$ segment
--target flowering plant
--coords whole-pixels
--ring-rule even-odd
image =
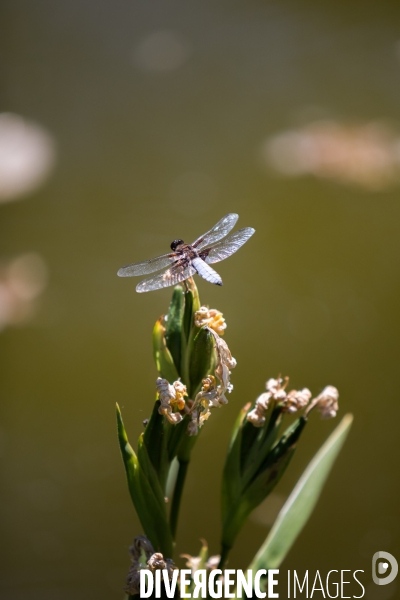
[[[192,452],[201,429],[214,410],[228,405],[227,395],[232,391],[231,372],[237,365],[223,337],[226,327],[222,313],[201,305],[197,289],[192,278],[174,288],[168,313],[156,321],[153,333],[154,358],[159,375],[156,381],[156,399],[150,419],[144,423],[144,432],[139,436],[137,452],[132,449],[125,430],[120,410],[117,404],[118,437],[131,497],[145,534],[136,537],[131,548],[131,564],[125,588],[129,599],[139,594],[140,571],[144,568],[154,571],[164,568],[171,580],[175,569],[173,558],[180,504]],[[283,475],[294,453],[312,410],[317,409],[323,418],[335,417],[338,409],[338,390],[330,385],[313,399],[309,388],[288,391],[289,378],[279,378],[267,380],[266,389],[255,402],[246,404],[240,412],[231,436],[222,477],[222,512],[221,545],[219,555],[209,557],[205,541],[198,557],[184,555],[193,574],[199,569],[222,569],[241,529],[252,511],[269,495]],[[267,569],[279,566],[313,510],[328,474],[348,432],[352,418],[348,414],[309,464],[280,513],[266,540],[248,568]],[[282,431],[287,414],[299,414],[297,419]]]

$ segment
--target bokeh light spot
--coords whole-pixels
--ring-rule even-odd
[[[12,113],[0,113],[0,202],[16,200],[39,187],[46,179],[54,166],[55,158],[55,142],[51,135],[41,126]]]

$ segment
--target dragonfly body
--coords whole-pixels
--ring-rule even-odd
[[[199,276],[213,284],[222,286],[222,280],[219,274],[211,267],[200,257],[196,257],[196,258],[192,260],[192,264],[196,270]]]
[[[171,244],[172,252],[144,262],[131,264],[119,269],[118,275],[122,277],[137,276],[162,271],[155,275],[140,282],[135,289],[139,292],[144,292],[171,286],[187,279],[196,273],[209,282],[218,285],[222,285],[222,280],[218,273],[209,265],[223,260],[238,250],[253,234],[255,230],[251,228],[244,228],[233,233],[226,237],[238,220],[238,215],[232,213],[225,216],[209,231],[191,244],[186,244],[180,239],[174,240]]]
[[[174,250],[181,264],[187,266],[192,265],[199,276],[213,284],[222,285],[222,280],[218,273],[206,263],[202,256],[196,250],[193,246],[184,243],[183,240],[176,240],[171,243],[171,249]],[[206,257],[204,253],[204,258]]]

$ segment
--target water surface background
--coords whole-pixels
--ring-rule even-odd
[[[395,598],[395,585],[370,587],[372,554],[382,549],[400,557],[400,532],[398,462],[399,395],[400,187],[397,179],[400,114],[400,8],[393,2],[273,2],[93,1],[5,0],[1,6],[3,81],[0,108],[36,122],[52,136],[56,149],[55,167],[45,183],[18,201],[0,205],[0,255],[4,262],[24,253],[38,253],[48,269],[48,284],[30,321],[0,332],[1,365],[1,597],[8,600],[104,600],[120,597],[129,563],[127,548],[141,529],[128,496],[116,438],[114,406],[119,401],[131,440],[135,441],[152,406],[156,373],[152,358],[151,333],[154,322],[168,308],[170,289],[142,296],[135,293],[136,280],[116,278],[119,266],[166,252],[172,239],[193,240],[228,212],[240,213],[240,226],[255,226],[256,234],[238,254],[217,267],[225,283],[222,289],[198,280],[202,302],[223,311],[229,325],[225,337],[237,361],[229,405],[213,413],[198,440],[184,498],[176,553],[197,554],[200,536],[207,539],[212,553],[218,553],[220,477],[230,430],[240,407],[263,391],[266,378],[288,374],[294,387],[308,387],[317,394],[327,383],[340,389],[340,414],[354,412],[355,425],[312,517],[281,568],[303,570],[364,569],[363,581],[372,600]],[[265,536],[275,514],[314,452],[336,425],[314,415],[288,472],[269,502],[254,514],[240,536],[230,562],[231,568],[245,568]],[[344,133],[332,144],[350,157],[326,176],[307,145],[291,154],[291,137],[280,153],[277,136],[328,120]],[[387,143],[391,173],[372,173],[368,159],[377,141],[365,141],[360,131],[371,123]],[[308,156],[314,168],[297,167],[298,156]]]

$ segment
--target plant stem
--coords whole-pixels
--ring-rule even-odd
[[[221,555],[219,563],[217,568],[222,570],[225,565],[226,562],[231,549],[231,548],[222,543],[221,548]]]
[[[182,494],[187,472],[189,464],[189,461],[183,461],[179,460],[179,465],[177,477],[173,495],[170,516],[170,527],[173,539],[175,540],[177,528],[179,512]]]

